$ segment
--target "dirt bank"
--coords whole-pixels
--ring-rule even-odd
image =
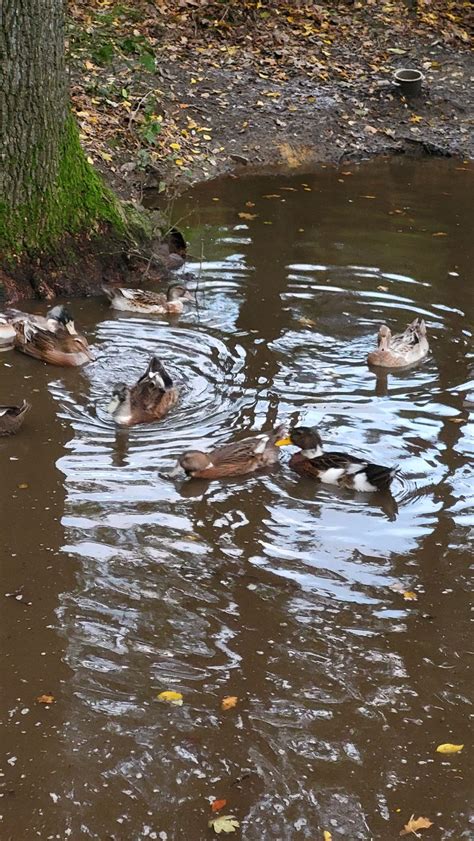
[[[103,3],[99,12],[86,3],[72,7],[71,51],[74,101],[84,143],[95,163],[122,194],[142,199],[148,192],[171,187],[178,192],[190,183],[225,173],[280,166],[306,169],[319,162],[338,162],[381,154],[422,154],[473,157],[473,67],[469,52],[469,4],[462,2],[339,2],[327,6],[301,3],[257,2],[232,3],[181,0],[179,4],[163,1],[157,4],[137,3],[132,10]],[[401,97],[392,80],[396,68],[415,67],[425,75],[421,96],[410,101]]]

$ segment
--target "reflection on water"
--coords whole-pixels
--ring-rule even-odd
[[[265,177],[204,185],[182,200],[179,215],[186,216],[191,253],[205,252],[204,262],[186,267],[196,273],[197,303],[178,321],[113,314],[102,302],[78,302],[76,319],[96,346],[97,361],[80,372],[62,372],[9,354],[0,372],[6,393],[24,392],[27,375],[34,378],[32,422],[20,437],[0,444],[1,461],[13,489],[21,478],[12,455],[27,444],[39,450],[45,472],[44,494],[52,510],[35,518],[19,541],[45,555],[36,529],[48,527],[53,575],[47,586],[52,607],[35,617],[38,640],[60,634],[46,672],[39,659],[24,673],[22,643],[15,641],[15,661],[22,676],[7,704],[27,736],[3,770],[16,792],[5,813],[8,838],[206,839],[211,798],[227,799],[225,812],[237,816],[244,839],[317,839],[328,829],[335,839],[393,839],[413,812],[432,819],[439,839],[469,838],[467,751],[448,758],[435,754],[437,743],[466,741],[469,706],[466,674],[468,599],[466,552],[470,524],[470,370],[469,175],[452,164],[383,162],[293,178]],[[165,475],[182,449],[216,446],[238,434],[272,426],[280,419],[319,424],[327,449],[347,450],[400,468],[393,486],[395,502],[317,485],[290,472],[284,450],[281,467],[246,479],[207,483],[171,482]],[[141,375],[152,352],[161,357],[181,388],[180,404],[160,424],[116,432],[104,409],[113,383]],[[364,363],[382,320],[398,331],[418,313],[426,319],[432,349],[427,361],[409,370],[377,376]],[[57,706],[21,716],[21,707],[44,687],[57,695]],[[11,498],[6,516],[24,529],[24,500]],[[167,706],[155,698],[165,688],[183,693],[183,707]],[[12,586],[29,576],[42,593],[33,565],[19,574],[12,557]],[[222,713],[219,702],[226,695],[238,695],[237,709]],[[43,774],[31,769],[42,749]],[[67,498],[49,493],[57,479]],[[418,601],[404,600],[405,591],[415,591]]]

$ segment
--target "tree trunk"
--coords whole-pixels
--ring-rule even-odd
[[[107,222],[119,230],[124,228],[123,216],[119,204],[88,163],[79,143],[78,133],[68,105],[68,83],[65,65],[64,46],[65,3],[61,0],[2,0],[0,23],[0,52],[3,68],[0,84],[0,256],[16,257],[52,249],[64,235],[92,229],[102,222]]]

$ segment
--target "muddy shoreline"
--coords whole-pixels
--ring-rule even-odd
[[[334,8],[308,7],[283,17],[284,4],[268,4],[264,13],[243,4],[224,30],[219,20],[194,15],[193,5],[178,14],[170,4],[167,16],[151,14],[146,4],[138,2],[132,24],[128,7],[114,17],[88,3],[72,6],[69,48],[72,103],[88,159],[123,200],[160,213],[156,234],[179,222],[174,213],[174,199],[193,184],[223,176],[238,177],[257,172],[309,172],[320,165],[340,165],[388,155],[456,157],[461,168],[474,158],[474,115],[473,66],[466,29],[467,5],[458,2],[457,16],[443,11],[443,3],[413,11],[403,3],[383,5],[336,4]],[[127,286],[169,279],[167,266],[154,259],[151,272],[147,254],[117,253],[106,237],[95,242],[87,235],[79,238],[76,249],[70,236],[54,255],[0,268],[0,296],[9,303],[23,299],[99,295],[102,278]],[[425,75],[420,96],[405,100],[393,83],[394,72],[401,67],[414,67]]]

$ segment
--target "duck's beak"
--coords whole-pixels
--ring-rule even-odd
[[[280,446],[278,447],[290,445],[292,444],[291,437],[287,436],[280,439],[275,442],[275,446]]]
[[[66,326],[66,328],[70,335],[76,336],[77,332],[73,321],[69,320],[71,321],[67,321]]]

